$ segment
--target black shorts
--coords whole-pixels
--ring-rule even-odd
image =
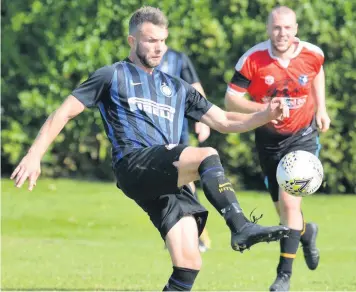
[[[197,221],[199,236],[203,230],[207,220],[208,212],[194,197],[192,192],[189,186],[177,187],[178,171],[173,162],[178,161],[182,152],[187,146],[183,145],[179,145],[169,149],[165,146],[154,146],[136,150],[121,159],[114,169],[117,180],[117,185],[125,194],[136,202],[149,216],[153,224],[159,231],[164,240],[169,230],[183,217],[189,215],[193,215]]]
[[[276,172],[279,161],[283,158],[283,156],[292,151],[301,150],[307,151],[317,156],[318,156],[321,148],[318,132],[314,122],[310,126],[299,131],[295,134],[278,142],[271,143],[271,141],[267,141],[260,138],[256,131],[256,146],[263,174],[264,174],[264,182],[274,202],[279,201],[279,186],[276,177]]]

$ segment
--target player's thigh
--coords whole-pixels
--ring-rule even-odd
[[[198,171],[199,167],[204,159],[212,155],[218,155],[217,151],[211,147],[186,147],[182,152],[180,156],[178,161],[174,163],[178,170],[178,186],[189,184],[191,182],[199,179],[199,175]]]
[[[318,156],[321,148],[318,135],[315,133],[314,135],[304,136],[298,135],[294,140],[294,142],[289,145],[284,150],[283,148],[281,159],[287,154],[291,152],[300,150],[309,152],[317,156]],[[280,200],[283,204],[283,208],[291,211],[295,209],[299,211],[302,199],[303,198],[293,196],[284,191],[280,188]]]
[[[285,212],[289,212],[298,211],[301,209],[301,205],[302,197],[299,197],[291,195],[285,191],[281,188],[280,187],[279,198],[279,199],[281,211]]]
[[[205,226],[207,220],[208,214],[207,210],[201,205],[193,195],[189,187],[184,185],[178,192],[169,194],[162,195],[154,199],[149,200],[145,200],[145,198],[135,200],[138,205],[148,214],[153,224],[159,231],[163,240],[165,240],[168,233],[183,217],[191,215],[195,220],[193,228],[197,230],[196,236],[200,235]]]
[[[309,152],[319,157],[321,146],[318,135],[312,135],[312,136],[304,138],[304,139],[298,141],[298,140],[294,143],[293,143],[284,151],[283,155],[287,155],[286,154],[294,151],[301,150]]]
[[[178,160],[182,152],[187,146],[182,145],[178,145],[172,148],[163,146],[154,146],[138,150],[123,157],[115,169],[118,185],[128,197],[137,200],[146,200],[153,199],[161,195],[180,192],[177,186],[178,176],[178,170],[173,163]]]
[[[262,147],[258,147],[258,154],[262,171],[264,175],[264,181],[274,203],[279,201],[281,196],[286,197],[285,202],[290,202],[293,204],[294,199],[287,196],[289,194],[282,194],[276,178],[276,173],[279,161],[283,158],[283,156],[290,152],[298,150],[302,150],[307,151],[314,154],[318,156],[321,148],[319,141],[319,137],[314,133],[307,136],[303,136],[299,133],[291,138],[292,142],[286,145],[285,147],[278,149],[278,151],[270,151],[262,150],[261,151]],[[296,201],[299,201],[294,204],[300,204],[299,200]]]

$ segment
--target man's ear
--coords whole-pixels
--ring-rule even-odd
[[[134,36],[130,35],[128,35],[127,40],[131,48],[134,48],[135,46],[135,42],[136,38]]]
[[[295,31],[295,35],[294,35],[295,37],[298,33],[298,23],[296,23]]]

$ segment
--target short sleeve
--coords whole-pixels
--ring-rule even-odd
[[[322,50],[320,49],[321,54],[320,52],[320,54],[316,54],[317,62],[316,61],[317,65],[316,72],[319,73],[324,63],[324,55]]]
[[[313,62],[314,68],[316,73],[319,73],[322,66],[323,66],[324,62],[324,54],[321,48],[315,45],[308,42],[302,42],[303,46],[308,50],[306,51],[310,54],[307,55],[309,59]]]
[[[109,93],[109,89],[111,84],[112,77],[114,72],[114,66],[113,65],[109,66],[106,66],[99,69],[89,76],[89,78],[78,86],[77,88],[72,91],[72,95],[78,99],[81,102],[88,108],[96,106],[100,99],[106,94],[104,93]]]
[[[201,117],[211,108],[213,104],[210,102],[199,93],[196,89],[191,86],[189,86],[189,87],[186,99],[185,108],[185,116],[196,121],[200,121]]]
[[[229,84],[228,85],[228,90],[229,92],[234,94],[243,95],[247,90],[251,82],[253,75],[253,67],[251,63],[251,59],[249,55],[244,54],[238,61],[235,67],[235,71],[233,76]]]
[[[199,83],[200,81],[197,73],[193,64],[190,59],[186,54],[182,53],[182,70],[181,75],[180,77],[185,81],[190,84]]]

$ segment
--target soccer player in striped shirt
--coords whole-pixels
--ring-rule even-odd
[[[135,12],[130,19],[128,42],[131,48],[129,58],[99,69],[73,91],[56,111],[47,119],[27,154],[15,169],[11,176],[17,187],[21,187],[28,178],[29,190],[33,190],[40,172],[40,162],[47,149],[68,121],[88,108],[97,107],[100,111],[107,135],[112,145],[112,160],[118,186],[126,196],[132,199],[145,211],[167,245],[173,266],[173,271],[163,291],[191,290],[202,263],[201,255],[198,246],[198,239],[206,223],[208,212],[194,197],[188,184],[199,179],[206,197],[224,219],[231,233],[231,248],[239,252],[257,243],[278,240],[289,234],[289,228],[282,226],[264,227],[246,219],[232,186],[226,176],[217,151],[210,147],[195,147],[179,144],[184,117],[203,122],[211,128],[223,133],[248,131],[267,123],[274,119],[283,119],[289,116],[289,110],[280,98],[274,99],[264,111],[251,114],[242,114],[224,111],[211,103],[185,81],[156,70],[166,49],[165,41],[168,35],[168,22],[165,16],[158,8],[144,7]]]

